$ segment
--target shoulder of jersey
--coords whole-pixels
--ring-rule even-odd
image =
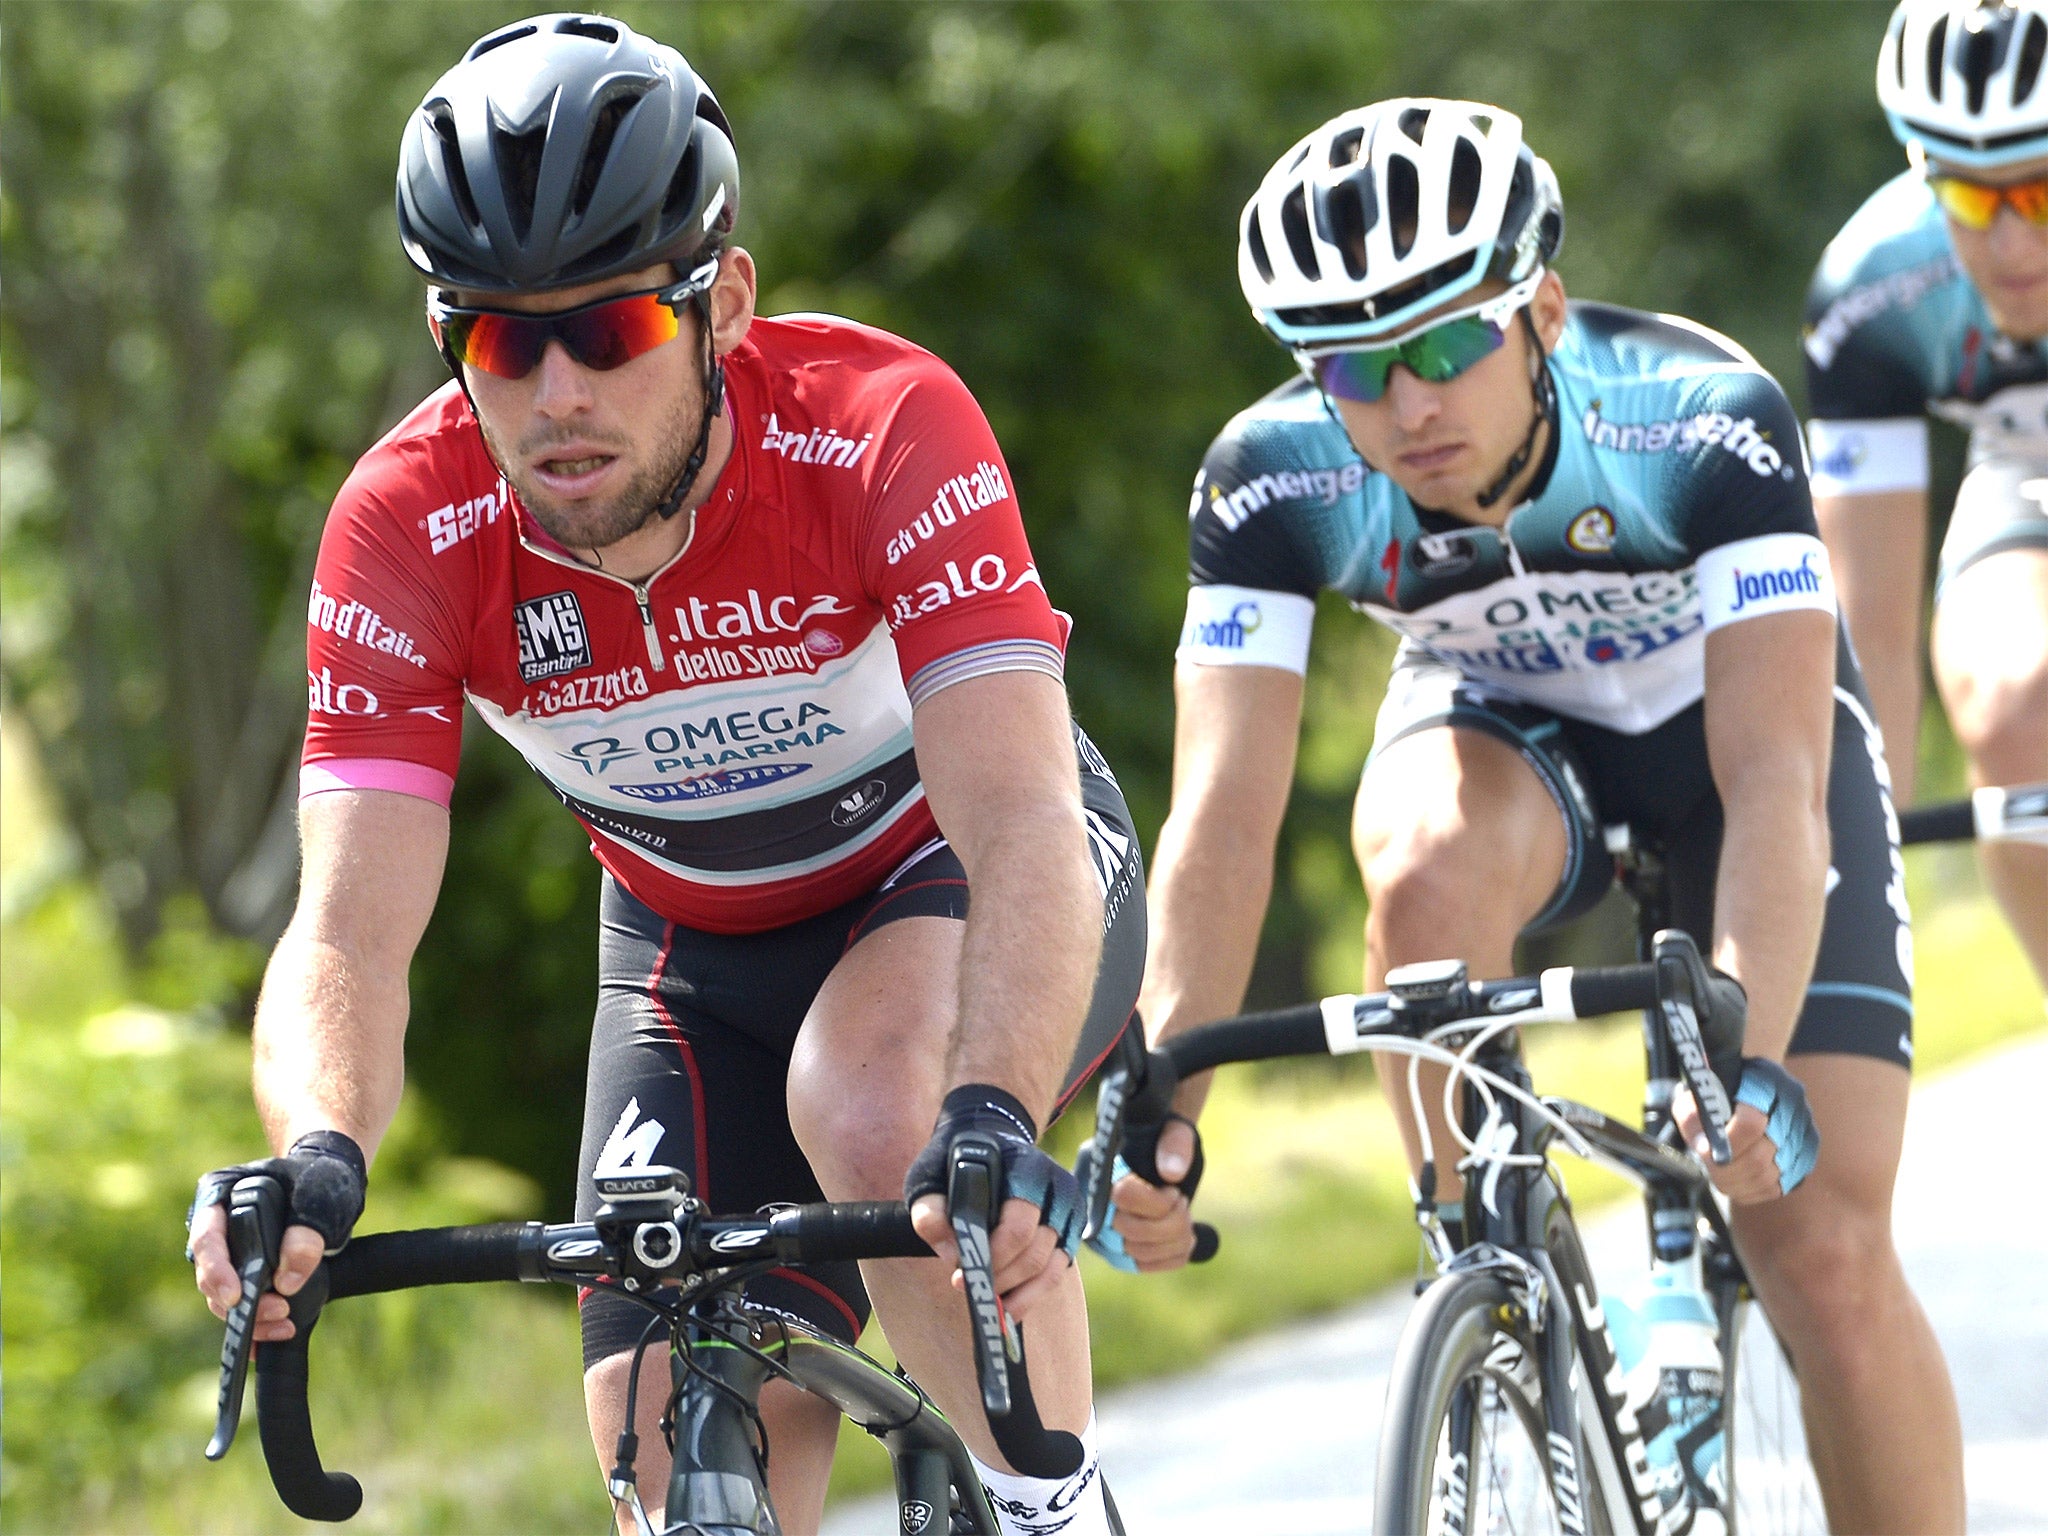
[[[1574,301],[1556,359],[1562,372],[1597,386],[1666,383],[1679,386],[1704,376],[1763,373],[1761,366],[1739,343],[1717,331],[1681,316],[1643,311],[1605,303]]]
[[[494,525],[509,509],[509,494],[485,448],[478,425],[458,385],[451,379],[419,403],[359,458],[335,505],[352,505],[357,515],[386,513],[400,525],[415,529],[436,555],[482,528]]]
[[[1326,407],[1318,391],[1308,380],[1298,377],[1281,384],[1231,418],[1215,438],[1207,456],[1212,465],[1227,462],[1249,467],[1267,450],[1285,444],[1292,457],[1306,447],[1323,448],[1344,458],[1353,456],[1349,441]]]
[[[899,364],[913,371],[928,369],[951,372],[944,361],[928,350],[897,334],[842,317],[820,312],[797,312],[771,317],[757,317],[750,328],[742,350],[755,354],[771,372],[852,365],[845,382],[854,389],[870,383],[866,373]]]
[[[1967,282],[1954,253],[1943,216],[1923,178],[1909,171],[1874,191],[1826,247],[1817,266],[1808,297],[1808,320],[1815,324],[1842,299],[1882,282],[1893,288],[1904,280],[1918,294],[1952,282]]]

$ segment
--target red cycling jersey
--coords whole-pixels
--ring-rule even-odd
[[[903,339],[832,316],[760,318],[725,362],[734,449],[679,555],[638,584],[580,564],[530,519],[489,458],[470,407],[452,382],[428,398],[361,460],[339,494],[324,533],[309,607],[308,716],[300,793],[383,788],[448,803],[459,755],[463,700],[515,747],[589,830],[594,854],[630,893],[667,918],[713,932],[759,932],[827,910],[871,888],[937,831],[918,780],[910,727],[913,706],[953,682],[1008,669],[1060,675],[1068,620],[1050,607],[1030,554],[1006,465],[977,403],[943,362]]]

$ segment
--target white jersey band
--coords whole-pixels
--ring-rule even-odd
[[[1836,613],[1836,598],[1827,551],[1819,538],[1803,533],[1772,533],[1719,546],[1702,553],[1696,565],[1705,629],[1710,632],[1726,624],[1774,613],[1806,609]]]
[[[1811,420],[1807,426],[1812,494],[1818,498],[1925,489],[1929,481],[1928,426],[1924,417],[1853,421]]]
[[[1175,658],[1199,665],[1253,665],[1274,667],[1301,675],[1306,672],[1315,607],[1312,599],[1295,594],[1228,585],[1197,585],[1190,588],[1186,616]]]

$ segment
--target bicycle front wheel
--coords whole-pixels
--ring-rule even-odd
[[[1726,1447],[1731,1536],[1815,1536],[1828,1530],[1823,1507],[1808,1456],[1798,1381],[1791,1362],[1760,1304],[1740,1294],[1725,1316],[1724,1381]]]
[[[1396,1353],[1381,1441],[1375,1496],[1375,1531],[1381,1536],[1434,1536],[1438,1533],[1548,1532],[1561,1530],[1549,1477],[1546,1428],[1536,1363],[1504,1322],[1516,1304],[1505,1284],[1490,1275],[1466,1274],[1441,1278],[1425,1292],[1404,1330]]]

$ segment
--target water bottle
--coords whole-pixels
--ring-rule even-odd
[[[1649,1273],[1602,1300],[1608,1327],[1624,1377],[1626,1401],[1633,1408],[1648,1457],[1650,1471],[1664,1514],[1661,1528],[1673,1536],[1723,1536],[1727,1529],[1723,1418],[1723,1368],[1713,1310],[1699,1283],[1697,1258],[1673,1262],[1653,1261]]]

